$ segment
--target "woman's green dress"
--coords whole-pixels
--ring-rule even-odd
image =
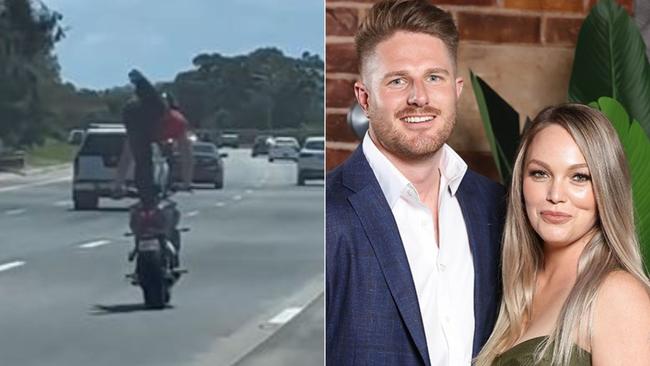
[[[548,336],[542,336],[530,339],[516,345],[510,349],[498,356],[493,363],[493,366],[551,366],[551,359],[550,355],[544,356],[539,364],[533,364],[535,350]],[[569,363],[570,366],[591,366],[591,354],[574,345],[574,348],[571,359]]]

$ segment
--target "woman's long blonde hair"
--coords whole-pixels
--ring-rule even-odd
[[[524,205],[522,188],[526,155],[529,146],[536,134],[543,129],[554,124],[563,127],[572,137],[584,156],[591,174],[593,190],[597,206],[597,219],[594,236],[585,247],[579,259],[576,282],[562,308],[554,328],[548,338],[537,350],[534,360],[538,361],[552,350],[552,366],[568,365],[572,355],[576,336],[589,340],[591,331],[590,321],[597,290],[607,274],[615,270],[626,271],[650,288],[650,282],[644,272],[635,228],[630,175],[623,149],[615,131],[608,119],[600,112],[587,106],[576,104],[566,104],[547,108],[540,112],[523,136],[514,165],[504,232],[502,260],[503,295],[495,327],[488,341],[476,359],[476,366],[490,366],[497,356],[512,347],[525,331],[525,323],[530,319],[537,274],[544,262],[543,242],[529,223]]]

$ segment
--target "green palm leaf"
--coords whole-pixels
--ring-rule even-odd
[[[479,110],[486,134],[499,175],[503,184],[508,185],[512,174],[512,168],[517,148],[520,140],[519,127],[519,114],[502,98],[483,80],[477,76],[470,70],[470,74],[473,90],[476,97]]]
[[[632,117],[639,122],[646,134],[650,137],[650,65],[645,53],[646,48],[638,28],[622,7],[612,0],[601,0],[592,10],[584,22],[580,31],[576,47],[575,56],[569,89],[569,99],[574,102],[589,103],[605,95],[618,100]]]
[[[624,147],[631,173],[636,225],[645,265],[650,269],[650,193],[648,189],[650,182],[650,141],[638,122],[630,119],[624,107],[616,100],[606,97],[602,97],[595,103],[590,104],[601,110],[610,120],[615,128]]]

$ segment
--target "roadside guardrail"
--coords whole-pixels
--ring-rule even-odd
[[[0,171],[13,171],[20,170],[25,168],[25,152],[21,151],[16,152],[0,154]]]

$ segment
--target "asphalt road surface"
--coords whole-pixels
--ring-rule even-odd
[[[264,157],[251,158],[249,149],[225,149],[230,155],[225,161],[225,186],[223,190],[195,189],[194,194],[180,193],[174,196],[183,214],[181,226],[192,229],[183,236],[181,265],[189,270],[173,289],[171,306],[161,311],[143,309],[140,289],[131,285],[123,276],[133,270],[133,264],[127,261],[127,253],[132,247],[132,239],[122,236],[128,229],[128,207],[134,200],[101,200],[99,211],[73,211],[70,199],[70,168],[24,177],[0,174],[0,364],[28,366],[55,365],[75,366],[154,365],[218,365],[323,365],[323,181],[314,181],[303,187],[296,186],[296,167],[294,162],[268,163]]]

